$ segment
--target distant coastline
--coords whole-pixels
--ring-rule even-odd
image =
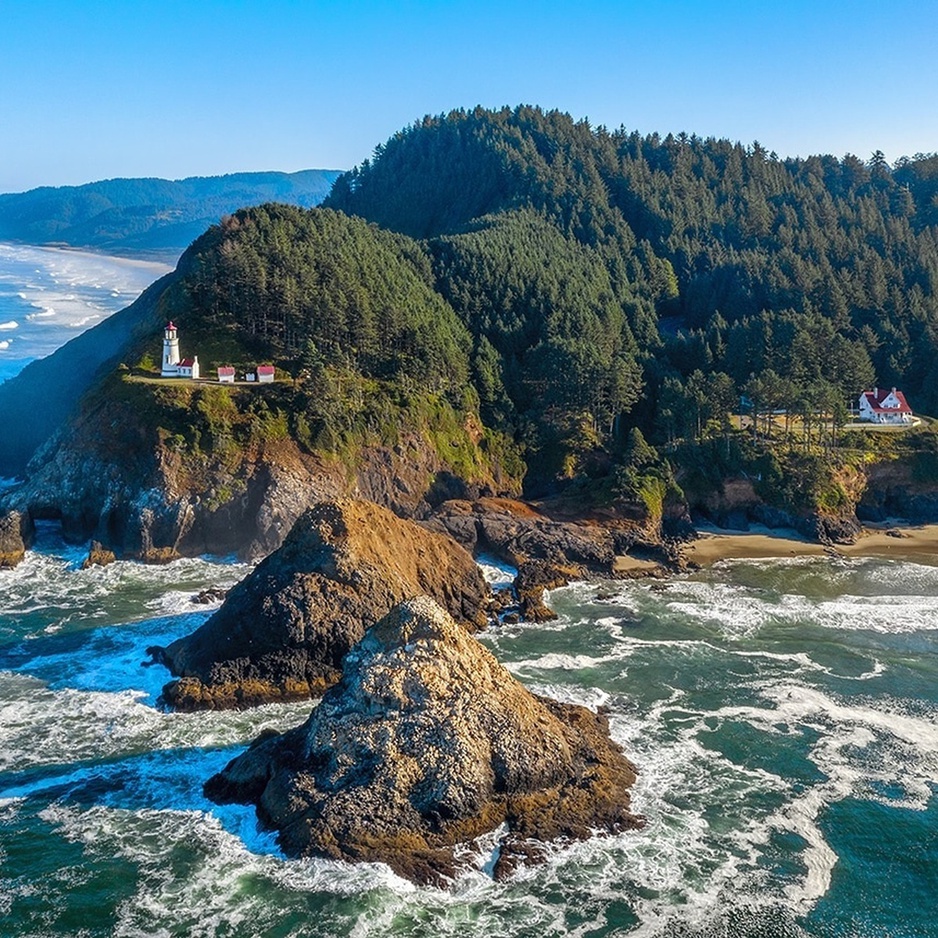
[[[106,249],[99,249],[92,246],[77,246],[64,242],[50,242],[36,243],[13,238],[2,238],[0,242],[0,246],[6,245],[15,247],[28,248],[91,258],[106,258],[112,260],[117,264],[142,268],[151,267],[158,270],[153,279],[175,268],[182,251],[178,250],[136,249],[113,247]]]
[[[135,249],[112,246],[107,249],[100,249],[93,246],[78,246],[56,241],[37,243],[11,238],[2,238],[0,244],[50,251],[97,258],[109,258],[119,263],[131,263],[135,266],[151,265],[160,268],[160,275],[174,268],[182,252],[181,250]]]
[[[15,377],[34,360],[48,357],[76,336],[107,319],[116,312],[128,306],[152,283],[174,269],[177,257],[162,258],[130,251],[117,255],[89,248],[79,248],[57,244],[36,244],[10,239],[1,239],[0,247],[0,323],[4,324],[0,346],[0,385]]]

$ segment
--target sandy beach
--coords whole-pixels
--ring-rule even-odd
[[[938,525],[904,526],[897,524],[866,528],[854,544],[826,546],[809,540],[792,530],[771,529],[761,526],[754,526],[748,531],[725,531],[714,528],[701,528],[699,538],[685,545],[684,554],[687,560],[702,566],[708,566],[721,560],[742,559],[764,559],[838,554],[847,557],[888,557],[938,563]]]
[[[33,359],[45,357],[77,335],[133,302],[146,287],[173,268],[155,259],[108,255],[70,248],[30,245],[0,240],[0,383],[15,376]]]

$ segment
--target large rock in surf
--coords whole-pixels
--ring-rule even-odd
[[[282,546],[230,592],[221,608],[200,629],[166,647],[147,650],[181,679],[165,686],[164,699],[169,706],[184,710],[246,707],[270,701],[318,696],[339,679],[342,658],[370,627],[399,602],[423,593],[431,595],[461,623],[472,629],[486,625],[487,586],[471,556],[448,537],[428,531],[372,503],[344,499],[316,504],[298,520]]]
[[[14,510],[0,512],[0,569],[14,567],[24,559],[26,549],[31,544],[34,534],[34,526],[31,518],[28,513],[24,513]]]
[[[264,736],[205,784],[206,795],[219,802],[255,803],[261,820],[278,830],[280,843],[288,855],[385,862],[400,875],[418,882],[437,882],[456,873],[461,863],[472,862],[462,845],[505,824],[494,875],[505,876],[520,862],[536,861],[543,855],[535,842],[582,839],[596,831],[617,832],[643,825],[643,820],[629,812],[629,793],[636,771],[609,736],[606,717],[576,705],[563,704],[528,692],[487,650],[426,596],[400,604],[373,627],[345,659],[341,683],[330,689],[304,725],[282,735]]]

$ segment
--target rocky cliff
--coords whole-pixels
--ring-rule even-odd
[[[550,505],[522,502],[515,499],[486,497],[473,500],[451,499],[438,506],[425,524],[433,529],[446,532],[473,553],[480,551],[490,552],[519,569],[514,585],[522,618],[538,622],[556,617],[542,601],[543,592],[587,576],[622,577],[617,559],[625,555],[637,559],[651,561],[657,571],[680,569],[682,565],[677,539],[665,536],[661,524],[625,517],[616,511],[578,513],[574,507],[560,499],[554,499]],[[678,534],[685,537],[690,525],[682,521]]]
[[[237,553],[247,559],[263,557],[279,546],[299,515],[316,500],[347,495],[367,497],[407,517],[428,512],[430,502],[454,492],[463,495],[497,484],[466,429],[457,425],[445,443],[452,453],[458,445],[479,461],[458,476],[437,443],[433,425],[401,427],[392,445],[364,439],[351,452],[333,453],[304,444],[293,390],[288,384],[230,389],[211,384],[160,382],[119,370],[83,398],[77,413],[33,457],[24,483],[0,499],[0,514],[12,510],[33,519],[60,519],[65,537],[78,542],[94,539],[120,556],[158,562],[182,555]]]
[[[449,538],[429,531],[371,503],[344,499],[315,505],[297,521],[283,545],[231,591],[220,609],[196,632],[163,648],[149,649],[179,679],[167,685],[163,696],[169,706],[187,710],[244,707],[275,700],[317,696],[339,679],[342,658],[370,627],[396,604],[419,594],[429,594],[466,628],[485,626],[488,589],[472,557]]]
[[[286,734],[262,738],[206,783],[206,793],[217,802],[256,803],[260,818],[278,831],[283,849],[292,856],[322,856],[353,861],[383,861],[399,874],[418,882],[438,882],[457,873],[460,863],[473,862],[458,846],[505,825],[498,847],[495,876],[504,877],[519,863],[539,858],[538,841],[585,839],[595,832],[619,832],[643,824],[629,809],[629,793],[636,771],[609,736],[606,717],[579,706],[563,704],[530,693],[485,649],[429,598],[420,597],[398,606],[375,625],[345,659],[342,679],[326,695],[305,724]]]

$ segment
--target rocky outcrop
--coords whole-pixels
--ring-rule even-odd
[[[111,551],[106,548],[98,541],[91,541],[88,557],[82,562],[82,569],[88,569],[93,566],[106,566],[117,561],[116,555]]]
[[[29,514],[13,510],[0,513],[0,569],[14,567],[24,559],[26,550],[32,542],[34,534],[34,528],[32,520]]]
[[[607,518],[594,516],[584,519],[571,519],[572,512],[561,505],[556,506],[562,517],[551,516],[533,504],[507,498],[484,497],[473,501],[453,499],[440,504],[425,524],[432,529],[446,532],[472,552],[489,552],[519,569],[514,586],[521,618],[541,623],[557,616],[543,601],[543,592],[592,575],[616,577],[622,576],[617,558],[627,555],[652,562],[655,570],[681,570],[683,562],[676,540],[662,539],[661,534],[611,512]]]
[[[612,576],[616,556],[632,553],[655,557],[665,564],[670,563],[672,551],[659,534],[613,514],[606,518],[589,517],[572,520],[567,517],[557,517],[532,504],[506,498],[481,498],[474,501],[450,500],[439,505],[427,522],[428,527],[446,532],[471,551],[485,550],[519,568],[529,562],[543,562],[556,568]]]
[[[217,802],[255,803],[261,820],[279,831],[279,841],[288,855],[385,862],[398,874],[418,882],[438,882],[457,873],[460,864],[473,862],[459,846],[505,825],[494,870],[496,877],[508,875],[517,864],[542,857],[537,842],[583,839],[598,831],[617,832],[640,826],[643,820],[629,812],[629,793],[636,771],[609,736],[606,718],[583,707],[560,703],[530,693],[482,646],[431,600],[422,596],[398,606],[373,627],[345,659],[341,683],[331,688],[304,725],[284,734],[264,736],[205,785],[206,794]]]
[[[25,482],[0,499],[0,512],[12,509],[39,519],[60,520],[64,538],[79,543],[94,539],[120,557],[158,564],[182,556],[236,553],[244,559],[258,559],[278,548],[300,514],[317,501],[347,496],[368,498],[407,518],[425,516],[441,494],[451,489],[478,495],[479,483],[470,485],[449,474],[445,461],[421,431],[403,432],[394,447],[363,446],[350,466],[327,454],[311,452],[287,434],[233,442],[232,429],[209,431],[202,423],[201,411],[223,406],[241,433],[247,433],[251,404],[280,388],[226,391],[215,386],[168,386],[116,372],[84,399],[79,413],[42,446],[29,465]],[[188,437],[161,428],[184,423]],[[221,393],[229,393],[229,400],[214,400]]]
[[[169,706],[184,710],[246,707],[270,701],[318,696],[339,679],[341,660],[367,629],[399,602],[419,594],[429,594],[462,624],[472,629],[486,625],[487,587],[473,559],[448,537],[436,534],[371,503],[346,499],[317,504],[298,520],[283,545],[230,592],[221,608],[197,631],[167,647],[147,650],[180,679],[165,686],[164,699]]]
[[[120,557],[161,564],[182,556],[237,553],[247,560],[266,555],[280,545],[293,523],[312,502],[341,494],[350,486],[341,468],[300,452],[289,440],[196,458],[176,447],[149,437],[132,411],[119,401],[106,401],[62,430],[42,448],[29,466],[26,482],[0,500],[0,505],[40,519],[60,520],[64,538],[79,543],[91,538]]]
[[[929,524],[938,523],[938,493],[935,475],[900,459],[871,464],[867,469],[868,485],[857,508],[857,515],[863,521],[882,522],[890,518],[901,518],[913,524]]]
[[[708,520],[722,528],[732,530],[748,530],[751,523],[760,524],[770,528],[794,530],[807,537],[825,544],[852,544],[861,533],[862,527],[854,511],[854,502],[850,498],[839,512],[814,510],[806,505],[800,510],[791,510],[766,503],[756,492],[751,480],[740,478],[723,479],[719,488],[708,492],[695,507]],[[851,493],[858,498],[860,493]]]

